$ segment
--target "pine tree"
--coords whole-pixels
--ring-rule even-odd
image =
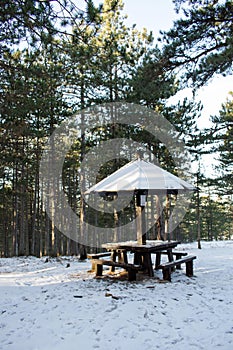
[[[232,1],[222,1],[218,0],[212,1],[208,1],[173,0],[174,4],[176,5],[177,11],[181,13],[181,19],[175,21],[172,29],[167,32],[163,32],[163,41],[165,45],[163,50],[164,54],[164,59],[161,63],[165,68],[173,70],[179,68],[183,68],[185,73],[184,78],[186,83],[190,80],[194,87],[201,86],[210,80],[216,73],[225,74],[231,73],[232,69],[233,53],[233,43],[232,38],[233,34],[232,23],[233,5]]]
[[[220,175],[217,181],[218,188],[220,193],[228,195],[233,195],[233,98],[233,93],[230,93],[230,97],[227,99],[226,103],[222,105],[222,108],[218,116],[213,116],[212,121],[214,125],[211,135],[211,141],[214,142],[214,149],[219,155],[219,165],[217,166],[217,170]]]
[[[99,88],[97,94],[96,102],[102,102],[106,101],[110,102],[122,100],[126,100],[130,89],[131,89],[128,79],[132,74],[134,68],[139,60],[141,60],[148,49],[153,40],[152,34],[144,30],[142,32],[138,31],[135,27],[131,28],[127,27],[125,23],[126,16],[122,15],[122,13],[124,6],[122,0],[117,1],[113,0],[104,0],[100,18],[101,20],[101,26],[95,38],[95,45],[98,50],[98,54],[96,58],[96,63]]]

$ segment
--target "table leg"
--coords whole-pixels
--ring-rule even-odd
[[[174,260],[173,254],[172,253],[172,249],[168,249],[167,251],[168,257],[168,261],[171,262]],[[171,271],[174,271],[176,269],[173,267],[172,266]]]
[[[140,253],[136,252],[134,254],[134,265],[142,265],[142,255]]]
[[[123,251],[122,253],[123,257],[123,262],[127,264],[128,264],[128,260],[127,251]]]
[[[114,262],[116,262],[117,253],[114,249],[114,251],[112,251],[111,256],[111,260]],[[115,266],[111,266],[110,269],[111,272],[115,272]]]
[[[128,251],[122,250],[121,250],[117,252],[118,260],[118,262],[127,263],[128,263],[127,252]]]
[[[123,258],[122,253],[123,252],[119,251],[117,253],[118,262],[123,262]]]
[[[144,259],[143,263],[145,264],[143,264],[147,270],[148,271],[148,275],[151,277],[154,277],[153,265],[152,264],[151,253],[144,253],[143,256],[143,261]]]
[[[171,262],[175,259],[173,259],[172,249],[168,249],[167,251],[168,257],[168,261]]]
[[[160,252],[156,252],[156,256],[155,269],[159,269],[158,268],[161,263],[161,253]]]

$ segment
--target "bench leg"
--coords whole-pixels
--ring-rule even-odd
[[[156,254],[155,269],[159,269],[158,268],[161,263],[161,254],[162,253],[158,252]]]
[[[188,277],[192,277],[193,275],[193,262],[192,260],[188,262],[186,262],[186,274]]]
[[[171,268],[166,268],[164,269],[163,270],[163,279],[171,282]]]
[[[167,251],[168,257],[168,261],[170,262],[174,261],[174,258],[172,253],[172,249],[168,249]],[[172,266],[171,271],[175,271],[175,267],[173,267]]]
[[[91,271],[94,271],[92,272],[96,271],[96,265],[94,260],[90,261],[92,262],[92,266]]]
[[[102,276],[103,269],[103,265],[102,264],[98,264],[97,262],[96,267],[96,277]]]
[[[133,269],[129,268],[128,271],[128,280],[131,281],[135,281],[136,279],[136,271]]]
[[[183,256],[178,254],[177,254],[176,256],[176,260],[178,260]],[[181,264],[177,265],[176,264],[176,269],[181,270]]]

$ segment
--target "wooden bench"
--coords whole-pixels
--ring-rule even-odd
[[[172,255],[172,259],[175,255],[177,261],[178,260],[180,259],[184,256],[186,256],[189,254],[186,252],[174,251],[170,252],[166,251],[163,251],[156,253],[156,256],[155,269],[158,269],[161,264],[161,255],[168,255],[169,258],[169,253],[171,257]],[[181,265],[178,264],[176,267],[177,269],[181,269]],[[173,260],[174,259],[170,260],[173,261]]]
[[[103,270],[103,265],[111,266],[115,268],[115,267],[119,267],[124,269],[127,270],[128,274],[128,280],[131,281],[135,281],[136,279],[136,273],[143,268],[139,265],[136,265],[127,263],[119,262],[115,262],[111,260],[109,260],[96,259],[94,262],[96,266],[95,270],[96,272],[96,277],[102,276]]]
[[[180,259],[169,262],[159,265],[158,269],[162,269],[163,275],[163,279],[166,280],[171,281],[171,276],[172,268],[176,267],[174,266],[179,266],[183,263],[187,264],[186,265],[186,275],[190,277],[194,276],[193,275],[193,260],[196,259],[196,256],[193,256],[189,255],[191,256],[186,256]]]
[[[98,259],[103,258],[101,257],[106,257],[111,256],[111,252],[103,252],[99,253],[87,254],[87,257],[89,260],[90,258],[92,263],[92,267],[91,271],[95,271],[95,260]]]
[[[87,253],[87,258],[90,259],[98,259],[102,257],[111,256],[111,252],[100,252],[102,253],[88,254]]]

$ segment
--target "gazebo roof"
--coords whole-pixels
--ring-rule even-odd
[[[163,192],[170,193],[177,192],[192,191],[196,190],[195,186],[194,186],[156,165],[152,163],[140,159],[130,162],[87,190],[85,193],[87,194],[94,193],[105,193],[126,192],[140,190],[148,190],[149,193],[154,193]]]

